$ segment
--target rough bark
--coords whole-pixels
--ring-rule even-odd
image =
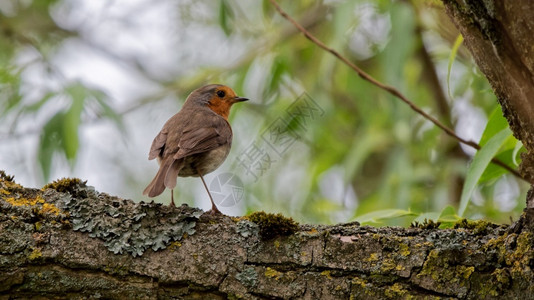
[[[530,182],[534,182],[534,110],[534,46],[534,19],[531,14],[534,9],[534,1],[528,0],[490,0],[486,1],[472,0],[443,0],[448,14],[464,37],[465,44],[472,54],[477,64],[488,79],[501,104],[504,115],[508,121],[515,137],[522,141],[527,150],[519,170]]]
[[[483,299],[500,298],[534,298],[534,276],[532,269],[534,264],[533,237],[527,226],[508,228],[483,222],[460,222],[457,229],[415,228],[374,228],[353,223],[330,226],[294,225],[291,221],[280,216],[261,214],[255,218],[234,218],[201,214],[199,210],[183,206],[175,208],[151,203],[137,203],[94,191],[78,180],[61,180],[40,190],[23,188],[4,175],[0,178],[0,294],[2,299],[35,297],[50,298],[75,298],[218,299],[316,299],[437,298]]]

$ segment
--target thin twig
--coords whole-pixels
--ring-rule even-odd
[[[448,135],[462,143],[478,150],[482,147],[479,144],[473,141],[464,139],[456,135],[454,131],[443,124],[438,120],[425,112],[411,101],[394,87],[384,84],[374,78],[365,72],[334,49],[330,48],[320,41],[286,13],[278,4],[275,0],[269,0],[280,14],[283,17],[295,26],[299,31],[303,33],[305,37],[321,48],[333,55],[355,71],[361,78],[386,91],[399,99],[409,105],[410,108],[434,124],[441,129]],[[529,183],[531,183],[518,172],[507,165],[503,162],[493,157],[492,162],[497,165],[505,169],[517,177]]]

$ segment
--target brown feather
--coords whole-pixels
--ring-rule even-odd
[[[158,134],[154,139],[152,143],[151,148],[149,152],[149,160],[151,160],[159,156],[160,156],[164,149],[167,140],[167,136],[168,134],[164,127]]]
[[[167,171],[164,180],[164,186],[170,189],[174,189],[176,185],[178,175],[180,171],[183,167],[184,163],[183,159],[176,160],[174,158],[173,161]]]
[[[166,174],[174,161],[171,157],[162,162],[158,171],[155,177],[145,189],[143,192],[143,195],[147,195],[150,197],[154,197],[160,195],[165,189],[165,185],[164,183]]]

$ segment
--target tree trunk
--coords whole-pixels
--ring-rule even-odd
[[[4,175],[0,178],[0,294],[6,295],[2,299],[39,297],[46,298],[119,298],[238,299],[326,299],[429,298],[485,299],[490,298],[534,298],[534,274],[531,269],[534,264],[533,234],[526,229],[518,232],[482,221],[474,222],[460,222],[457,229],[439,230],[430,222],[423,228],[374,228],[353,223],[330,226],[295,225],[292,221],[277,215],[258,213],[246,218],[232,218],[220,215],[214,216],[184,205],[176,208],[152,203],[136,203],[95,191],[78,180],[60,180],[40,190],[23,188]]]
[[[534,182],[534,71],[534,19],[532,13],[534,9],[534,2],[530,0],[515,0],[511,1],[499,0],[484,1],[474,0],[443,0],[448,14],[465,38],[465,44],[472,54],[477,64],[488,79],[502,107],[503,113],[509,123],[515,137],[523,143],[527,151],[523,156],[520,171],[530,182]]]

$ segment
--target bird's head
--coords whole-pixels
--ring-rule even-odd
[[[209,108],[216,113],[222,116],[223,118],[228,119],[231,106],[235,103],[240,102],[247,101],[248,98],[239,97],[230,87],[218,84],[210,84],[212,85],[207,85],[193,91],[188,97],[186,101],[186,104],[198,106],[204,106]]]

